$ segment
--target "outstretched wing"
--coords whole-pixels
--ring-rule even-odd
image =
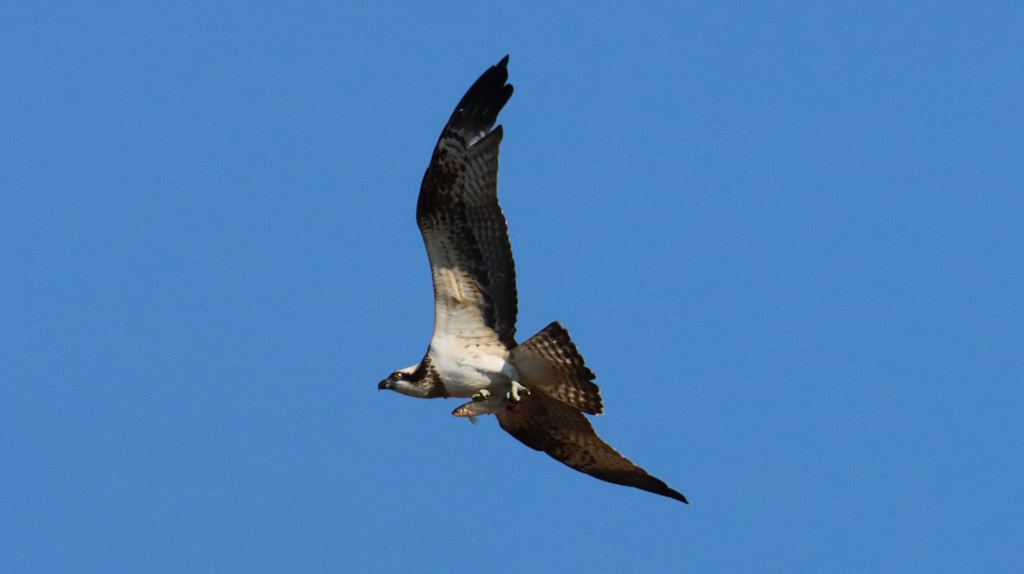
[[[423,236],[432,270],[435,299],[435,321],[434,338],[455,337],[479,344],[502,343],[508,350],[516,345],[514,340],[517,306],[514,262],[508,237],[506,221],[497,199],[498,154],[502,136],[502,126],[492,129],[501,110],[511,96],[513,88],[508,82],[507,56],[496,65],[490,68],[475,82],[459,103],[440,137],[423,180],[417,207],[417,220]]]
[[[533,449],[545,452],[555,459],[574,469],[608,482],[637,488],[668,497],[687,503],[685,496],[667,486],[664,482],[652,476],[616,451],[599,437],[585,416],[577,409],[549,396],[543,390],[535,389],[519,403],[497,414],[501,427],[517,439]]]

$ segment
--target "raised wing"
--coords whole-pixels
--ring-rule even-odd
[[[685,497],[620,454],[598,436],[585,416],[577,409],[549,396],[543,390],[535,389],[519,403],[497,414],[501,427],[517,439],[533,449],[545,452],[555,459],[574,469],[608,482],[637,488],[688,503]]]
[[[498,64],[488,69],[473,85],[459,103],[440,137],[423,180],[417,207],[417,220],[423,236],[432,270],[435,298],[435,321],[434,338],[450,336],[473,340],[480,344],[499,342],[508,349],[514,347],[517,300],[514,263],[508,236],[506,221],[497,199],[498,154],[502,136],[501,125],[492,130],[498,114],[511,96],[513,88],[508,82],[507,56]]]

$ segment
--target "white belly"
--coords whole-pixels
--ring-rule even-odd
[[[434,339],[431,343],[429,353],[433,366],[438,372],[450,397],[469,398],[485,389],[495,395],[504,396],[511,390],[511,378],[518,378],[518,374],[514,366],[506,360],[508,353],[503,346],[486,345],[466,347],[464,341],[450,338]]]

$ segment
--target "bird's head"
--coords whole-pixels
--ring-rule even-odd
[[[425,384],[426,369],[420,364],[395,371],[387,378],[379,383],[378,390],[391,390],[402,394],[419,398],[429,398],[430,394],[430,385]]]

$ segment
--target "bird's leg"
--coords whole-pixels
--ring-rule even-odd
[[[522,395],[526,395],[530,393],[529,389],[519,383],[519,372],[511,362],[506,361],[500,372],[507,377],[510,383],[510,388],[505,397],[510,403],[517,403],[522,399]]]
[[[530,394],[530,390],[514,379],[510,379],[511,387],[507,395],[507,399],[512,403],[516,403],[520,402],[522,395],[526,395]]]
[[[472,396],[472,400],[477,402],[487,400],[491,395],[490,391],[486,389],[480,389],[477,393]]]

